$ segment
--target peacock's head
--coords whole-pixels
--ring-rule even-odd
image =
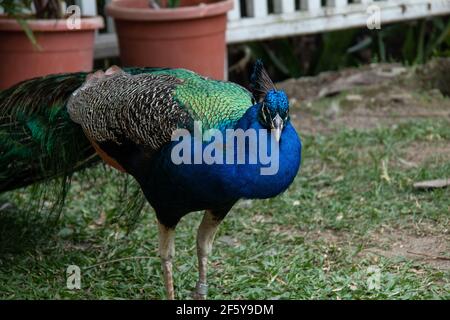
[[[259,113],[259,121],[267,129],[273,130],[276,140],[279,141],[284,127],[289,119],[289,102],[285,91],[277,90],[264,67],[262,61],[258,60],[255,65],[253,73],[251,77],[251,89],[256,103],[260,106]]]

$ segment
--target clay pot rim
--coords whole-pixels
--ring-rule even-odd
[[[32,31],[60,32],[62,31],[67,32],[94,30],[99,29],[104,27],[104,19],[100,16],[95,16],[91,17],[81,17],[81,29],[67,29],[66,19],[28,19],[26,20],[29,26]],[[23,31],[22,27],[14,18],[10,18],[3,14],[0,14],[0,31]]]
[[[106,5],[106,13],[116,19],[124,20],[147,21],[188,20],[220,15],[224,14],[232,9],[234,5],[234,0],[222,0],[214,3],[202,4],[195,6],[189,6],[174,8],[164,8],[156,10],[151,8],[132,7],[124,6],[124,3],[131,4],[127,1],[116,0],[111,2]]]

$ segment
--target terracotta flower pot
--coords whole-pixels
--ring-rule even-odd
[[[106,6],[106,13],[114,18],[119,42],[121,60],[123,65],[128,66],[163,67],[184,68],[192,70],[209,77],[217,79],[224,79],[224,69],[226,46],[225,36],[227,17],[227,12],[233,8],[233,0],[183,0],[180,7],[172,9],[149,9],[148,0],[117,0],[110,3]]]
[[[93,58],[95,30],[104,26],[102,17],[82,18],[81,23],[81,29],[68,30],[65,20],[28,20],[28,24],[33,31],[40,49],[33,46],[20,25],[13,19],[0,15],[0,90],[27,79],[48,74],[84,71],[92,71],[93,63]]]

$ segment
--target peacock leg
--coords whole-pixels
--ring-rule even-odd
[[[199,280],[193,295],[195,299],[201,300],[206,299],[208,287],[207,284],[207,269],[208,257],[212,250],[212,246],[217,229],[222,220],[223,219],[218,218],[211,213],[211,211],[207,210],[203,218],[198,230],[197,237],[197,251],[199,267]]]
[[[174,292],[173,275],[172,260],[174,256],[175,252],[174,240],[175,238],[175,228],[169,228],[158,222],[159,232],[159,250],[161,259],[164,276],[165,288],[166,286],[167,299],[174,300],[175,296]]]

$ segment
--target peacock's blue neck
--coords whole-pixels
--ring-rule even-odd
[[[245,149],[245,163],[241,164],[236,163],[210,164],[203,163],[199,164],[175,164],[172,160],[172,151],[177,143],[175,142],[163,149],[156,161],[159,163],[153,173],[150,183],[170,192],[170,201],[175,201],[179,197],[192,202],[192,207],[196,206],[196,201],[215,203],[236,200],[243,198],[254,199],[268,198],[273,197],[285,191],[292,182],[296,175],[300,166],[301,158],[301,142],[293,126],[288,122],[283,130],[279,144],[279,156],[277,169],[273,174],[263,175],[261,170],[270,166],[259,161],[255,164],[248,163],[249,158],[248,149]],[[258,149],[263,142],[274,140],[269,131],[262,127],[258,119],[259,106],[255,105],[247,110],[244,116],[237,123],[233,129],[264,131],[267,135],[266,141],[257,134]],[[224,133],[225,145],[229,144]],[[205,144],[202,150],[206,150]]]
[[[268,167],[259,163],[256,165],[247,165],[237,166],[237,172],[235,186],[242,198],[271,198],[285,191],[294,179],[300,167],[301,161],[301,152],[302,148],[301,141],[294,128],[289,121],[283,131],[278,145],[279,149],[279,158],[278,169],[275,174],[261,174],[261,167]],[[268,131],[268,138],[266,143],[270,144],[269,139],[273,142],[273,138],[268,130],[261,125],[259,118],[260,105],[258,103],[247,110],[247,111],[237,124],[235,129],[241,129],[246,130],[251,129]],[[258,143],[265,142],[259,139]]]

